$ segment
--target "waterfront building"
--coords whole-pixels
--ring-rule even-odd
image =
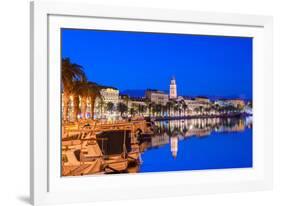
[[[219,100],[215,101],[215,104],[220,106],[223,107],[232,106],[236,108],[245,109],[246,105],[244,100],[238,99],[228,99],[224,100]]]
[[[199,96],[195,98],[196,101],[204,103],[210,103],[211,102],[209,98],[201,96]]]
[[[127,95],[121,94],[119,97],[119,103],[126,105],[127,109],[126,113],[125,111],[124,114],[126,116],[132,116],[136,115],[141,116],[146,116],[148,115],[146,99],[142,97],[130,97]]]
[[[168,94],[164,93],[163,91],[157,90],[148,89],[147,91],[146,89],[145,95],[148,100],[153,103],[157,104],[166,105],[169,100],[169,98]]]
[[[244,112],[250,115],[252,115],[253,114],[252,107],[251,107],[248,105],[247,104],[244,108]]]
[[[123,103],[127,105],[129,104],[130,97],[129,96],[124,94],[120,94],[119,97],[119,103]]]
[[[136,114],[146,116],[148,115],[147,105],[144,98],[130,98],[129,105],[128,107],[129,111],[135,111]]]
[[[102,97],[97,97],[95,102],[94,109],[94,114],[95,118],[99,118],[97,119],[103,118],[105,117],[105,113],[106,105]]]
[[[224,100],[218,100],[214,102],[214,104],[220,106],[221,107],[225,107],[233,105],[229,102]]]
[[[197,115],[205,109],[210,108],[210,104],[209,101],[205,101],[204,99],[203,102],[200,98],[192,99],[185,98],[184,101],[188,108],[190,116],[191,115]]]
[[[119,101],[119,90],[116,88],[108,86],[98,86],[101,88],[100,91],[101,97],[98,97],[95,102],[95,117],[98,118],[107,118],[111,120],[116,119],[118,115],[118,113],[116,110],[117,105]],[[112,103],[113,105],[113,107],[110,112],[108,109],[108,103]]]
[[[124,94],[120,94],[119,97],[119,102],[124,104],[128,106],[129,105],[130,97],[129,96]]]
[[[244,100],[240,99],[229,99],[231,100],[227,100],[225,101],[231,104],[235,107],[238,108],[244,108],[245,107],[245,103]]]
[[[185,100],[184,97],[180,96],[177,96],[177,98],[171,99],[169,100],[172,102],[174,102],[179,103],[184,101]]]
[[[100,92],[104,102],[106,103],[111,102],[115,105],[119,102],[119,90],[117,88],[105,86],[100,86],[101,88]]]
[[[177,87],[175,78],[174,76],[171,80],[170,85],[170,99],[177,99]]]
[[[69,100],[67,106],[67,112],[66,119],[70,121],[74,121],[81,118],[86,119],[91,118],[92,113],[94,114],[94,118],[101,119],[117,120],[123,117],[146,116],[164,117],[171,116],[189,116],[212,115],[218,115],[222,113],[225,114],[231,112],[242,111],[252,115],[252,107],[244,102],[246,101],[239,99],[222,99],[212,102],[208,97],[200,96],[195,98],[179,96],[178,97],[176,81],[174,77],[170,80],[170,88],[169,93],[163,91],[152,89],[147,89],[145,92],[145,97],[132,98],[127,95],[119,94],[119,90],[114,87],[98,85],[100,89],[100,97],[98,96],[94,102],[95,104],[94,109],[92,112],[91,97],[89,97],[78,95],[76,95],[74,99],[73,94],[69,96]],[[125,108],[121,109],[118,107],[118,103],[123,103]],[[66,101],[62,101],[62,111],[64,111],[64,105]],[[62,99],[64,99],[64,95],[62,92]]]

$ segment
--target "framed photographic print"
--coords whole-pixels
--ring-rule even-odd
[[[89,4],[36,1],[31,3],[31,197],[33,204],[59,203],[157,197],[196,194],[249,191],[270,189],[272,185],[272,143],[273,137],[272,122],[272,17],[246,15],[139,8],[113,7]]]

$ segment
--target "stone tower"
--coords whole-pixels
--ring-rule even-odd
[[[177,97],[177,89],[175,77],[174,76],[171,80],[170,85],[170,99],[176,99]]]

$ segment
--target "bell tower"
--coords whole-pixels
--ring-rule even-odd
[[[176,99],[177,97],[177,89],[175,77],[174,76],[171,80],[170,85],[170,99]]]

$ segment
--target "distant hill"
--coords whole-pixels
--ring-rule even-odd
[[[204,95],[193,95],[189,96],[184,96],[182,97],[189,98],[204,97],[205,97],[211,100],[212,101],[214,101],[224,99],[241,99],[245,101],[251,101],[251,99],[247,98],[243,97],[245,96],[232,95],[220,96]]]
[[[127,95],[131,97],[144,97],[145,95],[145,90],[135,90],[131,89],[133,90],[125,90],[120,93],[123,95]]]
[[[135,89],[128,89],[130,90],[125,90],[120,93],[123,95],[127,95],[131,97],[145,97],[145,91],[147,90]],[[168,94],[168,91],[162,90],[160,91],[162,91],[167,94]]]

